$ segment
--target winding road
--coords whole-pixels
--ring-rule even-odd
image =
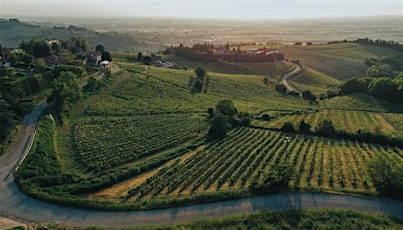
[[[302,70],[302,66],[300,64],[292,63],[290,64],[292,64],[296,67],[295,68],[294,70],[284,74],[281,80],[283,85],[285,85],[288,91],[298,91],[288,83],[287,80],[293,76],[297,73],[298,73]]]
[[[18,190],[13,180],[13,173],[25,156],[29,147],[33,141],[38,118],[47,105],[45,101],[36,106],[32,114],[26,116],[15,142],[7,153],[0,157],[0,214],[36,223],[40,222],[78,226],[124,226],[164,224],[192,220],[204,217],[215,217],[236,214],[241,214],[263,209],[270,210],[283,210],[328,207],[334,207],[365,211],[380,213],[394,216],[403,220],[403,203],[392,200],[369,197],[315,193],[289,193],[240,199],[238,200],[158,210],[144,211],[97,211],[68,208],[42,202],[29,197]]]

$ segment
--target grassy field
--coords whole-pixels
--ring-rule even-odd
[[[386,56],[390,56],[396,53],[396,51],[382,47],[371,46],[353,43],[340,43],[338,44],[308,46],[290,46],[278,49],[283,53],[284,53],[287,59],[292,60],[300,60],[301,64],[307,67],[311,68],[324,74],[340,80],[345,80],[354,77],[361,77],[365,76],[367,67],[363,64],[366,58],[380,58]]]
[[[318,95],[324,94],[326,95],[328,91],[335,88],[339,85],[340,85],[342,81],[324,74],[312,69],[308,69],[302,74],[297,76],[297,77],[290,79],[290,84],[300,92],[304,91],[305,90],[309,90],[314,94],[320,96]]]

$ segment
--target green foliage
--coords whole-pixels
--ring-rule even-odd
[[[282,93],[286,93],[287,91],[287,87],[284,85],[280,83],[279,83],[275,85],[275,89],[280,92]]]
[[[339,86],[340,90],[340,94],[343,95],[358,92],[366,92],[368,88],[369,83],[373,80],[372,79],[366,78],[353,78],[347,80]]]
[[[378,155],[372,159],[368,164],[368,170],[370,173],[374,185],[379,193],[384,196],[388,196],[394,198],[402,199],[403,197],[402,193],[403,189],[403,162],[396,160],[390,156],[381,157]]]
[[[25,41],[23,41],[20,45],[21,49],[25,50],[28,54],[32,54],[33,56],[37,58],[40,57],[46,57],[50,55],[51,54],[51,50],[48,44],[43,40],[37,37],[36,37],[27,42]]]
[[[311,125],[310,125],[303,120],[302,120],[299,125],[299,132],[303,133],[304,134],[310,134],[312,132],[311,129]]]
[[[98,92],[100,89],[104,87],[104,84],[96,79],[97,78],[91,77],[90,77],[87,82],[87,83],[83,88],[84,93],[90,94]]]
[[[294,125],[290,122],[285,122],[281,128],[280,129],[281,131],[286,132],[292,133],[296,131]]]
[[[220,101],[219,101],[216,106],[216,113],[220,113],[225,116],[229,117],[231,119],[237,112],[237,110],[234,105],[232,101],[233,100],[225,99]]]
[[[314,101],[317,99],[316,95],[312,94],[312,92],[308,90],[304,90],[302,93],[302,97],[307,100]]]
[[[197,76],[199,80],[204,81],[204,76],[205,78],[206,73],[205,69],[202,67],[198,67],[195,71],[195,73]]]
[[[109,52],[105,51],[103,53],[102,51],[101,59],[102,61],[106,61],[104,60],[111,62],[112,60],[111,54]]]
[[[76,102],[83,97],[82,89],[76,76],[76,75],[71,72],[61,72],[60,75],[54,83],[53,90],[51,94],[47,99],[49,103],[53,103],[56,109],[60,112],[68,110],[72,103]]]
[[[336,130],[334,126],[333,127],[333,122],[330,120],[324,119],[316,126],[315,131],[317,134],[327,136],[334,136],[336,134]]]
[[[231,127],[231,126],[228,122],[228,117],[220,113],[216,113],[212,119],[209,130],[208,131],[207,139],[210,140],[222,139],[223,138],[226,136],[227,132]]]
[[[401,103],[403,102],[401,99],[403,94],[403,89],[399,89],[397,83],[396,85],[395,81],[388,77],[381,77],[383,78],[378,78],[374,80],[369,84],[368,89],[369,93],[379,98],[384,99],[388,101],[394,102]]]
[[[397,229],[402,228],[402,222],[387,216],[376,214],[372,214],[349,210],[333,209],[320,209],[318,210],[296,210],[275,212],[269,211],[260,211],[245,215],[219,218],[213,219],[203,219],[184,224],[171,225],[150,227],[145,229],[232,229],[349,229],[353,230],[368,229]]]
[[[97,46],[96,44],[95,51],[96,51],[101,53],[105,51],[104,46],[99,44]]]

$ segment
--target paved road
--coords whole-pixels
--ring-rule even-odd
[[[133,211],[96,211],[75,209],[63,207],[42,202],[29,197],[19,191],[13,181],[13,177],[12,173],[24,155],[24,152],[33,140],[33,136],[38,118],[41,113],[46,106],[45,101],[37,106],[32,114],[26,116],[20,132],[10,151],[0,158],[0,212],[12,216],[29,221],[36,222],[59,223],[77,226],[126,226],[171,223],[179,221],[186,221],[196,219],[203,217],[214,217],[235,214],[240,214],[263,209],[274,210],[302,209],[306,208],[325,207],[337,207],[381,213],[395,216],[403,220],[403,203],[391,200],[366,197],[315,193],[290,193],[241,199],[239,200],[199,205],[158,210],[137,212]]]
[[[298,91],[288,83],[287,80],[295,74],[299,72],[302,68],[301,65],[293,63],[292,63],[295,67],[295,69],[293,71],[286,73],[283,75],[281,80],[283,84],[284,85],[285,85],[288,91]]]

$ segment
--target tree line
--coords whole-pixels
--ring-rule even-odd
[[[230,62],[243,63],[250,63],[271,62],[280,61],[284,59],[284,54],[278,53],[267,55],[248,55],[243,53],[239,50],[232,51],[231,54],[215,54],[213,51],[214,46],[207,44],[196,44],[192,47],[184,47],[182,44],[178,46],[174,47],[169,47],[165,49],[163,53],[166,54],[175,55],[192,61],[205,62],[216,62],[220,59]]]

